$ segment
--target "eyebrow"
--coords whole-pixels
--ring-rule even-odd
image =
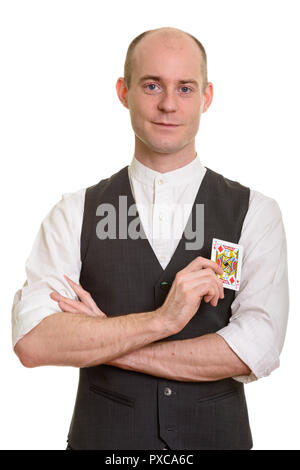
[[[150,75],[146,75],[142,77],[141,77],[139,81],[139,83],[144,82],[142,81],[148,80],[161,81],[162,83],[163,79],[161,77],[157,76]],[[199,84],[196,80],[192,79],[186,79],[182,80],[178,80],[179,85],[180,84],[184,84],[189,83],[193,84],[197,86],[199,86]]]

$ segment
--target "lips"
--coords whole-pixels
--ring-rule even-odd
[[[157,125],[165,127],[178,127],[179,125],[180,124],[168,123],[158,122],[154,122],[155,125]]]

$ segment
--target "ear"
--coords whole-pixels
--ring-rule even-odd
[[[213,84],[210,82],[208,82],[204,93],[202,107],[202,113],[206,112],[210,105],[212,101],[213,97]]]
[[[127,96],[128,91],[125,80],[123,77],[121,77],[117,80],[116,87],[117,94],[119,98],[119,99],[124,106],[128,109]]]

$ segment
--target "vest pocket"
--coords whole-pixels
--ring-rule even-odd
[[[117,392],[105,389],[94,384],[90,384],[89,389],[89,398],[88,402],[89,416],[89,427],[88,431],[89,437],[89,448],[94,449],[104,449],[108,450],[123,449],[131,449],[133,444],[134,436],[134,421],[135,415],[134,400],[124,395]]]
[[[210,402],[216,402],[219,400],[221,400],[231,396],[237,394],[237,391],[235,390],[230,390],[228,391],[216,394],[210,396],[197,399],[197,403],[203,403],[207,404]]]
[[[196,403],[196,417],[198,424],[198,437],[199,441],[197,449],[207,449],[220,450],[235,449],[239,448],[239,443],[241,424],[244,420],[244,410],[242,404],[242,397],[239,390],[234,389],[203,398],[198,399]]]
[[[216,410],[214,401],[210,400],[206,401],[202,400],[198,400],[196,403],[196,410],[195,416],[196,418],[194,434],[196,440],[194,448],[200,450],[211,450],[215,449],[215,420]]]
[[[117,392],[114,392],[110,390],[105,389],[94,384],[90,384],[89,390],[97,394],[101,395],[106,398],[121,404],[128,406],[134,406],[134,400],[128,397]]]

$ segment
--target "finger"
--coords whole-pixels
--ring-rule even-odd
[[[67,298],[56,292],[52,292],[50,295],[51,298],[59,303],[59,306],[62,302],[67,309],[69,311],[80,313],[84,313],[90,315],[94,314],[94,312],[87,306],[82,302],[80,301]]]
[[[212,306],[216,306],[218,302],[219,298],[219,292],[217,286],[214,284],[210,284],[208,290],[207,288],[207,293],[204,297],[206,303],[210,303]]]
[[[206,267],[208,268],[204,268],[189,272],[190,271],[185,271],[181,277],[181,279],[185,282],[190,282],[192,283],[197,282],[207,277],[211,277],[211,279],[219,280],[218,279],[216,272],[210,267]],[[179,272],[182,273],[182,271]]]
[[[105,315],[98,307],[96,303],[91,296],[89,292],[84,289],[81,285],[76,283],[65,275],[64,276],[65,278],[74,291],[83,303],[89,307],[95,314],[100,315]]]
[[[79,313],[78,310],[77,310],[63,301],[59,301],[58,304],[61,310],[65,312],[74,313]]]
[[[224,288],[223,283],[221,279],[218,279],[218,283],[220,296],[220,299],[224,299],[225,295],[224,292]]]
[[[67,281],[68,283],[77,295],[79,297],[85,297],[85,293],[87,293],[88,292],[84,290],[81,285],[70,279],[68,276],[64,275],[64,277]]]
[[[77,304],[79,305],[81,302],[81,301],[68,298],[59,293],[55,291],[50,294],[50,296],[51,298],[56,301],[63,301],[66,303],[68,303],[75,308],[76,308]]]
[[[201,297],[205,296],[210,298],[211,299],[212,299],[217,296],[219,292],[214,279],[211,273],[209,273],[200,278],[196,279],[192,282],[189,282],[188,284],[190,288],[197,291]]]
[[[222,278],[221,280],[218,275],[214,275],[216,276],[211,277],[211,282],[215,282],[218,290],[218,297],[221,299],[225,298],[224,297],[224,291]],[[213,271],[210,269],[212,268],[207,268],[200,271],[200,273],[205,273],[205,277],[208,270],[213,274]],[[207,303],[208,302],[210,301],[212,297],[208,296],[205,296],[204,299]]]
[[[86,313],[93,316],[101,317],[105,318],[108,316],[100,309],[99,309],[97,305],[91,296],[89,292],[83,289],[81,285],[76,283],[69,278],[66,275],[64,276],[69,283],[79,299],[79,301],[74,301],[68,298],[67,301],[74,302],[79,302],[80,305],[79,308],[82,313]]]
[[[224,299],[224,290],[222,280],[216,277],[216,284],[218,291],[218,299]],[[205,295],[204,297],[204,301],[207,303],[211,301],[213,298],[213,296],[209,295]]]
[[[223,283],[222,281],[214,271],[210,268],[205,268],[200,270],[193,272],[188,273],[184,275],[184,280],[187,282],[193,282],[207,277],[210,278],[211,282],[215,282],[218,287],[219,291],[219,296],[222,300],[224,298],[224,294]]]
[[[210,302],[211,305],[213,306],[217,306],[219,299],[219,290],[217,285],[215,284],[214,283],[213,288],[214,294],[211,299]]]
[[[200,256],[198,256],[184,268],[180,271],[187,272],[191,272],[196,271],[200,269],[207,268],[211,268],[214,272],[218,274],[222,274],[224,272],[223,271],[217,263],[213,261]]]
[[[216,275],[216,285],[218,289],[219,294],[219,298],[222,299],[224,298],[224,291],[223,284],[222,280],[218,277]]]
[[[191,288],[195,288],[201,291],[202,293],[201,295],[206,303],[210,302],[212,306],[216,306],[218,302],[220,297],[223,298],[223,289],[222,282],[209,267],[200,271],[196,274],[192,272],[193,280],[188,281]],[[203,288],[204,284],[206,287],[206,292],[203,293]]]
[[[211,295],[205,295],[203,298],[203,300],[207,303],[209,303],[213,298],[213,296]]]

